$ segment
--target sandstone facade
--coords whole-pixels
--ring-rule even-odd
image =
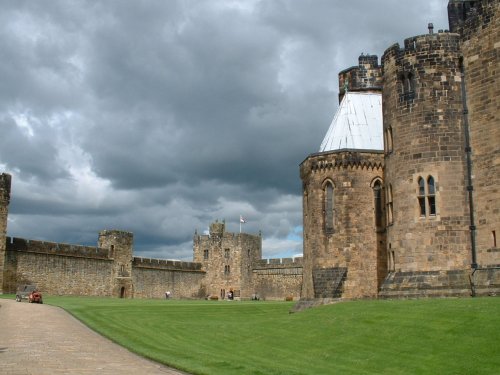
[[[384,152],[375,168],[353,168],[350,164],[326,160],[347,158],[353,150],[339,150],[335,156],[327,153],[311,154],[301,166],[304,196],[304,267],[303,298],[312,298],[341,296],[345,298],[431,296],[490,294],[500,292],[500,257],[497,239],[500,217],[499,173],[500,157],[499,84],[498,80],[500,40],[499,0],[469,1],[451,0],[448,7],[451,32],[445,31],[434,32],[431,24],[428,34],[406,39],[402,48],[397,44],[386,49],[379,66],[373,56],[360,56],[359,66],[339,72],[340,98],[346,91],[378,91],[382,92],[383,110]],[[336,198],[334,231],[325,227],[325,184],[332,181]],[[325,273],[328,268],[339,270],[331,273],[326,283],[335,287],[325,296],[310,278],[316,273]],[[370,181],[382,182],[382,197],[374,199]],[[374,213],[383,199],[383,227],[377,224]],[[361,183],[362,187],[344,189],[352,180]],[[369,150],[355,150],[369,157],[377,157]],[[340,270],[345,270],[343,281],[339,276]]]

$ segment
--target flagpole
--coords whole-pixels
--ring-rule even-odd
[[[240,227],[240,233],[241,235],[242,227],[242,223],[245,223],[246,222],[242,216],[240,215],[239,221]]]

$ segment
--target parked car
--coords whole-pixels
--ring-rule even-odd
[[[35,285],[23,285],[18,288],[18,289],[16,293],[16,301],[20,303],[23,299],[27,299],[29,303],[38,303],[43,304],[43,301],[42,294],[37,288]]]

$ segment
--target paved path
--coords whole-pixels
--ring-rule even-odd
[[[30,304],[25,301],[19,303],[14,300],[0,299],[0,374],[11,375],[93,374],[116,375],[168,374],[173,375],[185,374],[145,359],[130,352],[91,330],[62,309],[47,305]]]

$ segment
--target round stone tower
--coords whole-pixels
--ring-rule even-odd
[[[113,260],[112,273],[112,278],[111,282],[112,288],[111,295],[122,298],[129,298],[133,297],[132,267],[133,253],[133,234],[129,232],[114,230],[104,230],[99,233],[98,246],[100,248],[107,249],[109,258]]]
[[[406,39],[402,49],[396,44],[386,50],[382,58],[384,87],[383,94],[386,211],[387,229],[388,267],[390,271],[427,277],[426,283],[436,282],[435,287],[444,288],[451,286],[446,278],[450,271],[469,269],[471,262],[466,187],[466,170],[464,146],[463,111],[460,64],[459,35],[445,32],[433,33],[429,26],[429,34]]]
[[[303,279],[301,299],[339,298],[357,298],[376,297],[379,287],[387,274],[385,240],[385,227],[383,217],[383,172],[384,166],[382,120],[381,79],[381,69],[376,55],[360,55],[358,65],[339,72],[339,91],[340,105],[321,145],[318,153],[312,154],[300,165],[300,174],[303,185]]]

